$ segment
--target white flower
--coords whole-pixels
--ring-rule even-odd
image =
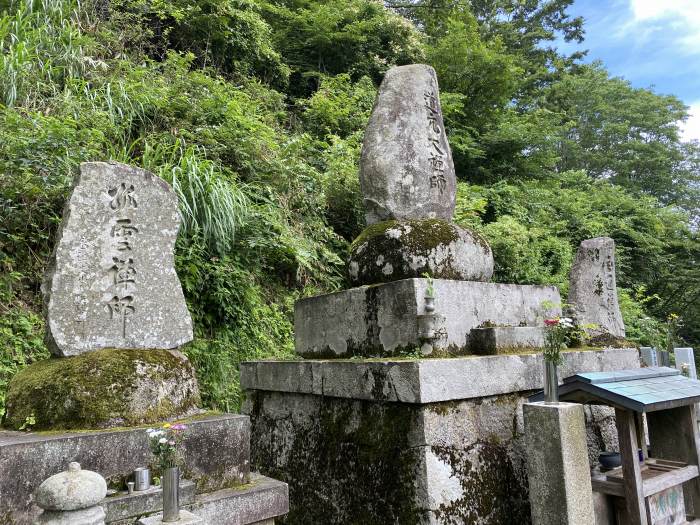
[[[160,438],[159,441],[160,444],[164,444],[167,443],[168,440],[165,438]]]

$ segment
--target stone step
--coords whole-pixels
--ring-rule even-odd
[[[30,496],[41,483],[50,476],[64,470],[71,461],[78,461],[84,469],[96,471],[106,478],[111,487],[123,487],[124,480],[139,466],[145,466],[152,462],[145,427],[96,431],[47,432],[31,433],[0,431],[0,523],[6,522],[20,525],[29,524],[39,511]],[[184,422],[189,426],[183,437],[184,463],[183,477],[194,482],[198,493],[209,492],[248,482],[250,470],[250,424],[248,416],[224,414],[200,416]]]
[[[471,329],[469,337],[469,348],[471,353],[481,355],[493,355],[514,353],[543,348],[545,340],[543,327],[525,326],[498,326],[496,327],[481,327]]]
[[[289,509],[288,484],[254,473],[250,476],[250,483],[237,488],[228,488],[196,495],[190,500],[181,502],[181,508],[190,512],[203,520],[208,525],[263,525],[272,524],[274,519],[287,513]],[[147,512],[134,513],[128,517],[123,517],[115,521],[111,521],[109,512],[106,522],[109,525],[134,525],[140,518],[158,515],[162,510],[162,505],[154,507]]]

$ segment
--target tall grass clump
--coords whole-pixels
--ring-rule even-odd
[[[66,79],[79,76],[88,68],[99,62],[90,58],[86,52],[90,40],[81,32],[79,20],[82,13],[80,3],[72,0],[28,0],[20,2],[11,2],[8,11],[0,17],[0,100],[5,106],[12,107],[18,105],[34,108],[42,106],[46,98],[60,92]]]
[[[196,238],[201,239],[212,253],[222,256],[232,253],[238,231],[245,225],[249,212],[249,200],[245,192],[245,187],[236,182],[231,176],[225,176],[218,165],[213,161],[206,159],[204,148],[196,146],[186,146],[179,140],[172,146],[159,144],[153,147],[146,143],[142,159],[143,166],[153,171],[171,184],[179,199],[179,208],[182,220],[180,235],[183,242]]]

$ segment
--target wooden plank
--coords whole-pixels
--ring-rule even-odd
[[[655,494],[673,486],[678,485],[695,478],[699,476],[699,471],[697,465],[690,465],[685,467],[671,471],[649,479],[643,482],[643,493],[645,497]]]
[[[616,420],[622,461],[624,493],[629,525],[648,525],[647,514],[644,498],[641,471],[639,462],[635,420],[634,413],[628,410],[616,409]]]

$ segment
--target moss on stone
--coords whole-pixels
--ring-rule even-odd
[[[31,417],[36,421],[31,428],[35,430],[88,429],[135,425],[163,420],[184,415],[199,404],[199,396],[191,365],[179,355],[167,350],[145,350],[103,349],[68,358],[55,358],[35,363],[18,373],[9,384],[7,395],[7,412],[4,424],[7,428],[18,429]],[[151,397],[142,411],[134,410],[133,396],[145,394],[138,390],[147,384],[160,386],[168,384],[179,396],[160,395]]]
[[[448,246],[460,240],[460,235],[468,235],[474,243],[483,249],[485,257],[492,257],[490,248],[486,240],[477,232],[460,227],[441,219],[420,219],[403,221],[391,220],[373,224],[367,227],[352,243],[349,252],[348,273],[353,284],[375,284],[409,278],[421,277],[425,272],[436,278],[461,280],[465,278],[459,271],[450,257],[441,262],[439,269],[429,266],[429,255],[441,246]],[[424,258],[424,262],[420,267],[408,263],[407,255]],[[352,269],[353,263],[359,266],[359,274],[355,276]],[[391,230],[400,231],[400,235],[389,234]]]

